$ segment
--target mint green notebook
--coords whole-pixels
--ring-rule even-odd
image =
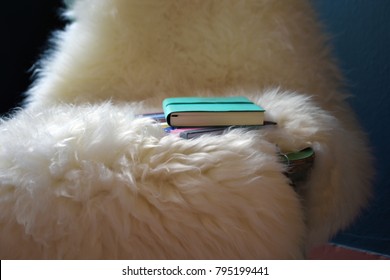
[[[264,121],[264,114],[265,110],[262,107],[255,104],[246,97],[176,97],[174,98],[168,98],[163,101],[163,108],[166,120],[170,126],[179,127],[217,126],[232,126],[239,125],[243,126],[252,125],[263,125]]]

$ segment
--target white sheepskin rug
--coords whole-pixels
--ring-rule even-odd
[[[28,92],[25,107],[0,123],[0,259],[300,259],[313,247],[326,241],[354,220],[370,196],[371,158],[365,138],[345,100],[341,76],[333,61],[312,9],[307,1],[250,0],[244,1],[150,0],[140,1],[118,0],[77,0],[68,6],[65,14],[70,22],[64,30],[56,33],[50,50],[37,66],[36,81]],[[266,120],[277,122],[276,126],[265,127],[256,131],[234,130],[220,136],[207,135],[189,140],[166,134],[154,120],[137,116],[143,113],[160,111],[163,98],[178,96],[228,96],[232,95],[246,96],[266,109]],[[293,188],[284,173],[286,167],[279,159],[278,152],[293,152],[311,146],[316,154],[315,163],[306,181]]]

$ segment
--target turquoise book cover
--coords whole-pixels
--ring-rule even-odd
[[[253,103],[252,101],[245,97],[175,97],[171,98],[168,98],[163,101],[163,108],[166,119],[169,125],[179,127],[206,126],[220,126],[243,125],[262,125],[264,121],[264,114],[265,110],[260,106]]]

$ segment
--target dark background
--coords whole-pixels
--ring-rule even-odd
[[[362,249],[390,255],[390,135],[390,17],[390,0],[339,0],[335,1],[325,0],[312,0],[322,21],[331,37],[331,42],[334,47],[334,54],[338,60],[349,85],[349,91],[355,96],[350,102],[369,137],[376,161],[375,195],[370,207],[351,228],[335,238],[335,242]]]
[[[23,98],[23,94],[26,90],[31,82],[32,73],[30,70],[33,65],[48,46],[48,40],[52,31],[58,28],[62,28],[64,24],[59,15],[59,10],[62,2],[59,0],[40,0],[38,1],[8,1],[3,4],[1,11],[1,34],[3,34],[1,44],[1,79],[0,114],[4,114],[14,107],[19,105]]]
[[[366,210],[358,221],[350,228],[336,237],[333,242],[340,244],[364,250],[390,255],[390,151],[389,147],[390,137],[389,116],[390,106],[390,18],[390,0],[339,0],[335,1],[325,0],[312,0],[325,28],[331,36],[331,42],[334,47],[334,53],[348,81],[349,89],[355,96],[350,102],[356,112],[361,123],[369,136],[376,160],[377,175],[374,182],[375,190],[375,195],[370,207]],[[29,70],[46,48],[50,33],[54,30],[63,27],[64,23],[60,18],[58,9],[62,2],[58,0],[41,0],[39,1],[7,1],[3,6],[1,18],[5,22],[1,24],[2,32],[5,36],[1,44],[2,61],[1,66],[1,79],[0,114],[4,115],[13,108],[19,105],[23,98],[23,93],[31,82]]]

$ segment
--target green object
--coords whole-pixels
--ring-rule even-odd
[[[311,149],[313,148],[306,148],[297,152],[293,152],[285,154],[282,155],[282,157],[286,162],[290,162],[293,163],[299,160],[302,160],[309,159],[314,156],[314,151]]]
[[[297,152],[293,152],[285,154],[280,154],[280,158],[282,162],[286,164],[288,168],[287,169],[286,176],[290,178],[292,185],[296,186],[300,183],[306,180],[312,167],[313,167],[315,157],[315,153],[313,149],[309,147],[304,149]]]

